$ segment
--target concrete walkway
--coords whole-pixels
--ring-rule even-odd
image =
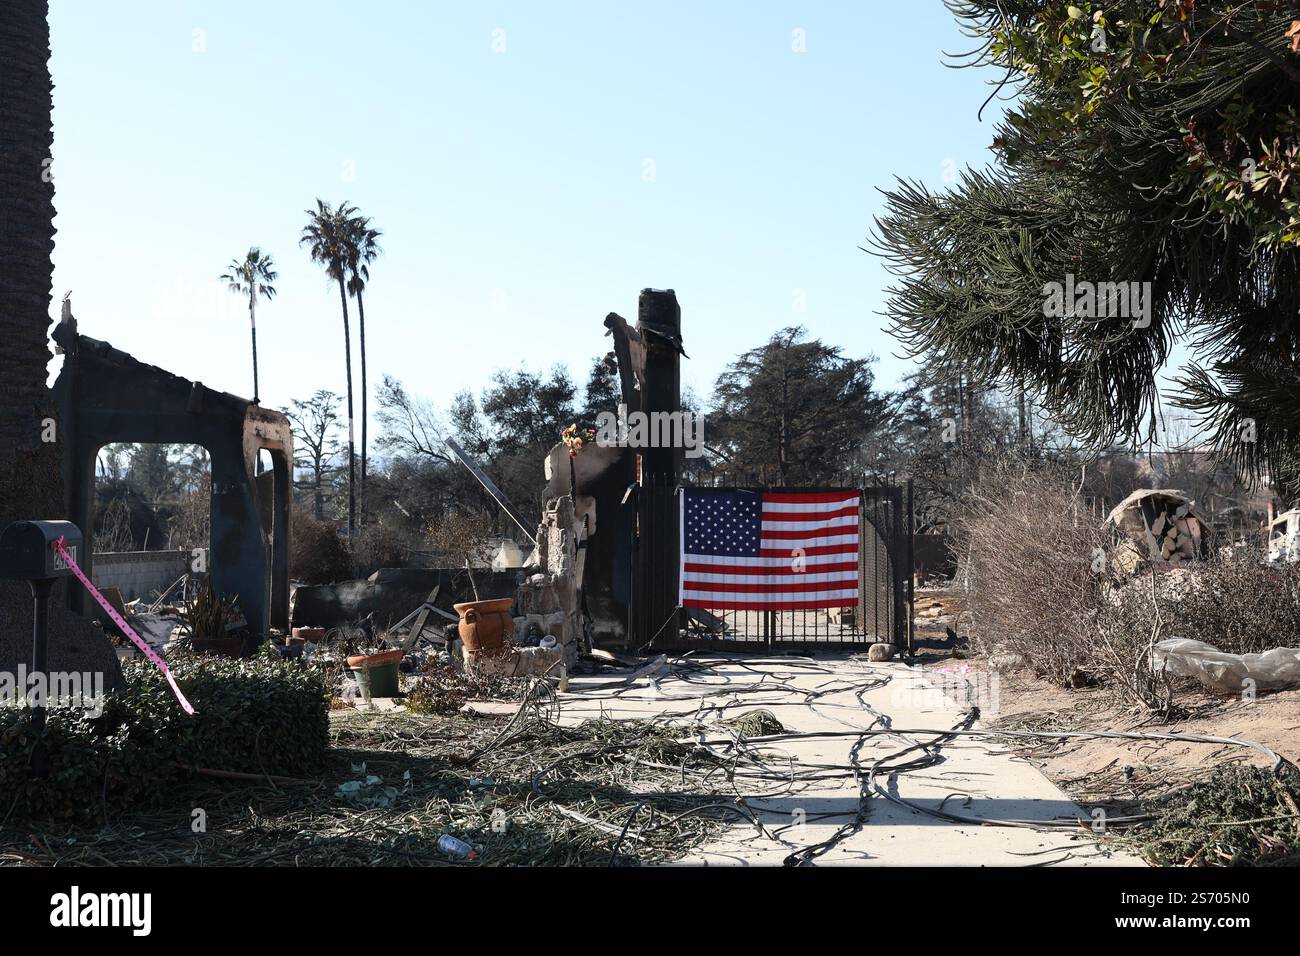
[[[574,678],[561,698],[563,722],[576,722],[598,716],[663,720],[729,718],[766,708],[791,732],[833,734],[760,743],[765,761],[786,779],[738,779],[737,790],[765,795],[746,801],[758,813],[769,835],[743,821],[683,862],[699,865],[780,865],[792,852],[819,844],[853,821],[859,806],[859,786],[852,772],[853,748],[860,743],[857,758],[863,784],[873,762],[934,735],[889,733],[863,738],[852,732],[875,728],[945,730],[959,723],[967,709],[959,700],[966,694],[988,715],[996,708],[996,694],[938,689],[937,683],[962,683],[956,674],[926,673],[899,663],[873,664],[859,658],[840,656],[756,658],[694,655],[673,660],[656,675],[617,687],[608,675]],[[1143,865],[1137,857],[1099,846],[1082,825],[1054,831],[948,822],[877,795],[869,798],[866,821],[813,861],[818,865]],[[1055,821],[1090,818],[1028,762],[1011,754],[1000,742],[967,736],[942,745],[940,762],[927,768],[876,777],[890,793],[922,806],[980,819]],[[917,750],[902,760],[925,755]]]

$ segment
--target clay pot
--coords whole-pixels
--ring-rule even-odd
[[[503,648],[506,634],[513,634],[513,620],[510,612],[513,604],[513,598],[455,604],[454,608],[460,616],[458,628],[460,637],[466,650],[472,652],[494,651]]]
[[[315,643],[319,644],[324,640],[326,629],[322,627],[294,627],[292,631],[292,637],[295,639],[301,639],[307,642]]]
[[[402,650],[396,650],[367,655],[355,655],[347,658],[347,664],[363,695],[367,697],[389,698],[398,696],[400,686],[399,673],[399,665],[404,656]]]
[[[368,667],[373,669],[388,664],[395,664],[400,662],[403,656],[403,651],[395,649],[390,651],[367,655],[356,655],[347,657],[347,666],[353,670],[360,670]]]

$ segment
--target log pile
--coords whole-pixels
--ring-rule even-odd
[[[1139,489],[1125,499],[1107,516],[1106,523],[1122,536],[1112,554],[1112,565],[1120,574],[1131,574],[1151,563],[1158,565],[1175,565],[1206,557],[1209,552],[1209,536],[1203,524],[1193,511],[1194,504],[1179,491],[1160,489]]]

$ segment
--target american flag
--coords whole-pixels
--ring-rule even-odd
[[[787,610],[850,607],[858,605],[860,492],[856,490],[759,492],[736,489],[682,489],[680,606],[719,609]]]

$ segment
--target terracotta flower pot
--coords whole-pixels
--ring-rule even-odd
[[[398,696],[400,684],[398,675],[400,663],[404,655],[399,649],[368,655],[355,655],[347,658],[347,665],[357,681],[358,687],[365,696],[384,698]]]
[[[356,655],[347,657],[347,665],[350,669],[358,670],[368,667],[373,668],[392,663],[399,663],[404,655],[401,650],[395,650],[366,655]]]
[[[513,620],[510,612],[513,604],[513,598],[461,603],[453,605],[460,617],[458,628],[460,637],[467,651],[480,652],[499,650],[504,646],[506,635],[513,633]]]
[[[294,627],[292,631],[292,637],[296,639],[302,639],[308,642],[320,644],[325,637],[326,629],[322,627]]]

